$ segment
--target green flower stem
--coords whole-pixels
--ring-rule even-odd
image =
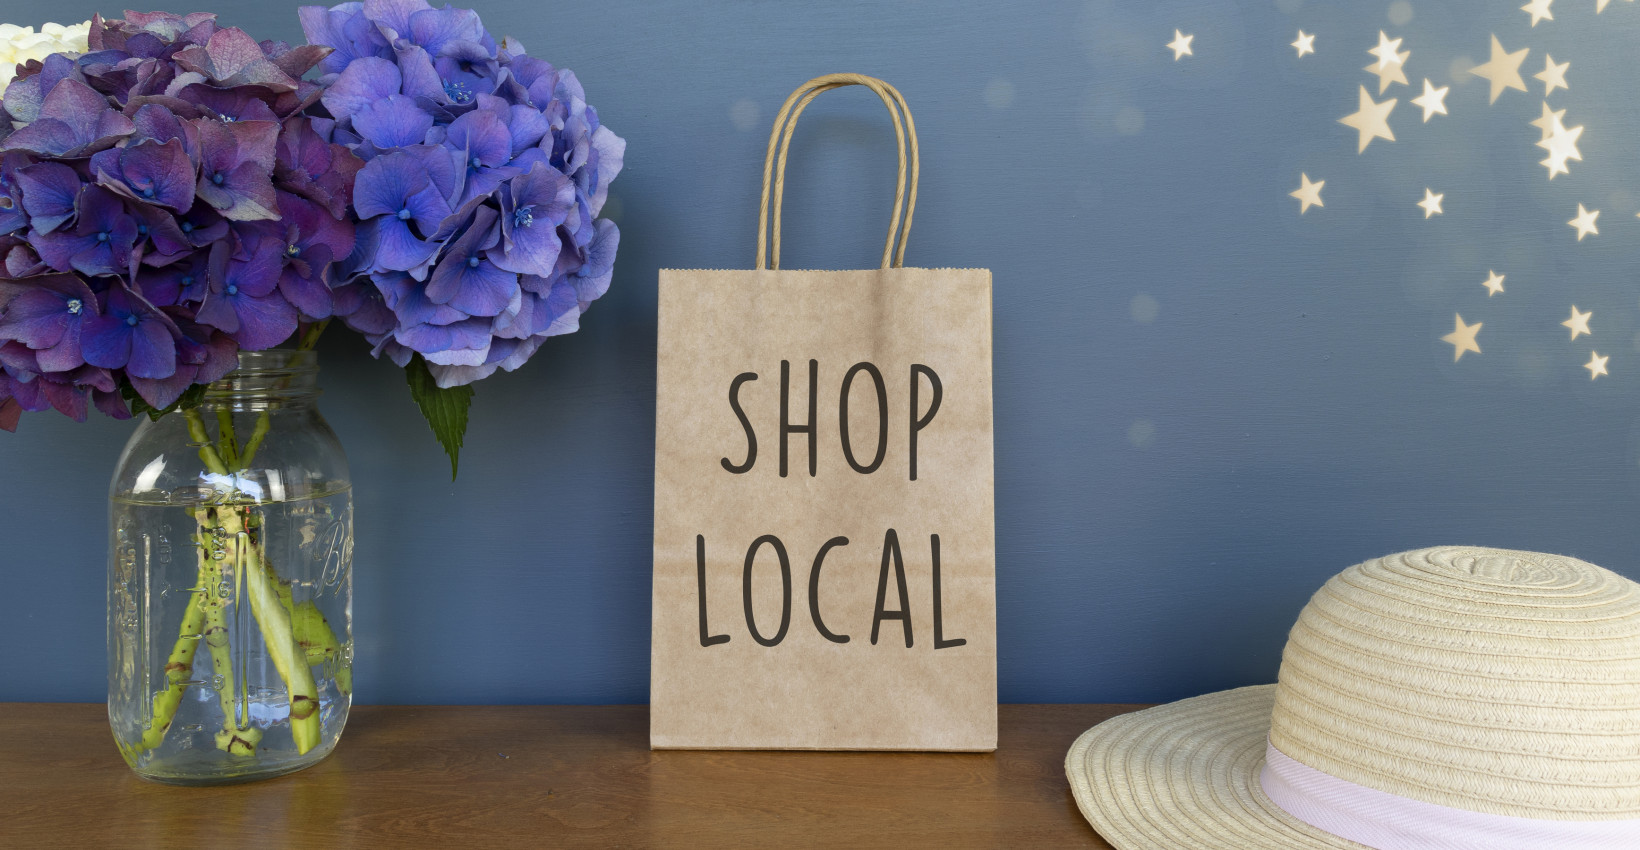
[[[324,616],[312,600],[305,601],[299,605],[294,602],[291,583],[282,580],[277,583],[276,589],[282,605],[291,616],[293,633],[310,666],[319,666],[329,663],[338,663],[335,677],[341,693],[351,693],[351,676],[349,667],[339,664],[341,653],[340,644]]]
[[[290,705],[290,717],[293,739],[299,753],[306,753],[319,743],[321,735],[316,682],[292,630],[291,616],[280,603],[276,587],[278,583],[248,531],[252,521],[249,509],[233,505],[222,505],[214,509],[216,525],[225,535],[241,543],[234,547],[236,572],[245,583],[252,609],[270,656],[286,686]],[[213,447],[197,410],[185,410],[191,440],[200,446],[199,454],[207,469],[218,474],[229,475],[228,467]]]
[[[153,696],[152,719],[137,747],[139,752],[153,749],[159,746],[170,726],[185,689],[192,676],[193,661],[205,615],[202,599],[191,599],[185,611],[179,636],[168,658],[165,668],[167,687]]]
[[[197,409],[183,410],[191,440],[199,446],[198,452],[202,462],[210,472],[222,475],[229,475],[229,470],[219,454],[213,447],[212,442],[206,430],[202,419]]]
[[[216,737],[217,747],[235,755],[252,755],[261,736],[260,729],[238,723],[235,696],[235,682],[230,647],[230,634],[223,613],[228,597],[220,588],[225,577],[220,564],[211,551],[213,539],[211,522],[207,511],[197,511],[196,516],[199,526],[200,573],[203,590],[200,602],[205,612],[203,638],[211,655],[213,670],[219,681],[213,683],[219,697],[222,713],[222,728]]]
[[[226,465],[232,468],[243,468],[239,461],[239,450],[234,427],[232,411],[224,407],[216,411],[219,429],[219,451]]]
[[[248,468],[261,444],[269,432],[271,425],[269,411],[263,411],[259,416],[250,438],[245,445],[243,455],[239,462],[238,469],[243,470]]]
[[[241,470],[248,468],[269,431],[271,426],[270,410],[263,410],[258,417],[251,436],[245,444],[242,456],[238,459],[236,467]],[[320,336],[329,324],[329,318],[308,326],[302,333],[296,351],[311,351],[316,345]],[[231,428],[231,416],[228,420]]]
[[[167,689],[154,695],[152,718],[137,748],[141,752],[159,747],[171,725],[187,683],[192,677],[194,656],[205,625],[206,616],[204,595],[212,592],[213,583],[209,581],[208,566],[211,559],[205,548],[201,548],[199,574],[194,594],[185,610],[178,637],[166,664]],[[200,457],[213,472],[226,473],[226,468],[215,451],[210,448],[210,440],[197,411],[189,409],[186,413],[191,440],[200,445]]]
[[[334,677],[341,694],[351,694],[351,675],[350,664],[343,661],[339,641],[323,614],[311,599],[296,605],[292,611],[293,631],[299,644],[305,652],[307,663],[311,666],[332,664],[335,672]]]
[[[301,335],[296,350],[301,351],[312,350],[316,345],[320,337],[330,322],[328,318],[311,324]]]
[[[230,649],[230,635],[222,610],[225,601],[221,599],[219,585],[222,579],[221,571],[212,561],[212,567],[207,567],[204,573],[208,582],[203,602],[205,609],[205,626],[203,638],[211,656],[213,671],[219,681],[213,683],[218,694],[223,714],[222,724],[224,732],[236,727],[235,684]],[[202,545],[209,545],[208,536]]]
[[[239,566],[244,576],[252,609],[269,654],[285,683],[289,697],[292,734],[298,753],[305,753],[318,745],[321,735],[317,687],[304,653],[294,637],[290,615],[280,602],[276,588],[278,582],[264,563],[257,546],[240,546]],[[217,516],[224,532],[235,537],[245,533],[245,522],[236,508],[224,507],[217,508]]]

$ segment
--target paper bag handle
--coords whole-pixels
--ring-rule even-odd
[[[787,98],[775,120],[767,147],[759,216],[758,241],[755,269],[779,268],[782,208],[785,170],[790,141],[798,118],[812,100],[822,92],[851,85],[865,85],[881,98],[890,111],[898,148],[898,170],[893,212],[882,258],[882,268],[903,266],[905,249],[916,202],[919,171],[919,154],[914,122],[905,100],[893,86],[880,79],[859,74],[841,73],[817,77],[803,84]],[[772,241],[772,262],[766,265],[767,253],[771,176],[774,190],[774,221]],[[906,144],[908,134],[910,155],[910,188],[907,196],[907,161]],[[901,216],[904,207],[903,227]]]

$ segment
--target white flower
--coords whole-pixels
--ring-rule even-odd
[[[33,60],[42,60],[54,53],[69,53],[78,54],[86,52],[90,21],[68,26],[46,22],[37,33],[32,27],[20,27],[9,24],[0,24],[0,94],[15,76],[16,65]]]

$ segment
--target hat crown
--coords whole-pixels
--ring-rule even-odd
[[[1640,584],[1578,559],[1529,552],[1465,547],[1444,547],[1397,554],[1356,565],[1333,577],[1309,602],[1293,628],[1283,655],[1270,734],[1271,744],[1291,758],[1335,777],[1396,795],[1459,809],[1537,819],[1598,820],[1640,818]]]

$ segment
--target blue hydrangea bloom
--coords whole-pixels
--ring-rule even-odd
[[[323,107],[334,122],[331,137],[365,161],[353,188],[359,227],[355,249],[343,266],[354,282],[333,294],[348,306],[343,321],[373,342],[375,352],[403,366],[419,352],[441,387],[461,385],[522,365],[549,336],[577,330],[580,314],[608,289],[620,233],[612,221],[599,218],[610,184],[622,167],[625,142],[600,123],[574,74],[528,55],[516,41],[493,39],[471,9],[434,8],[422,0],[369,0],[330,7],[306,6],[298,13],[309,43],[332,49],[320,63]],[[79,144],[80,137],[64,133],[59,145]]]

